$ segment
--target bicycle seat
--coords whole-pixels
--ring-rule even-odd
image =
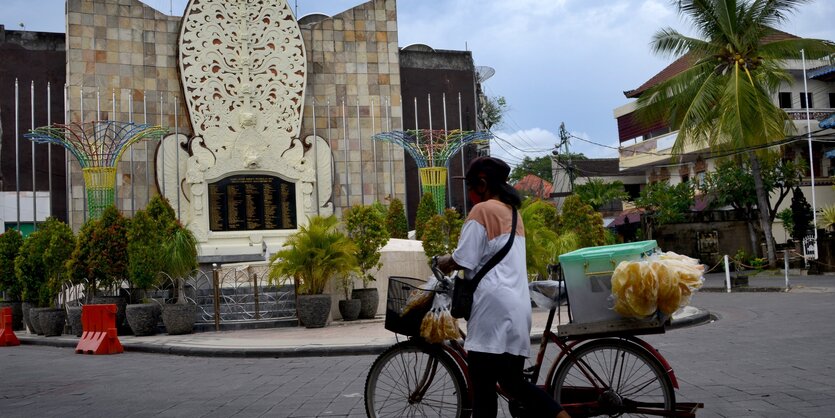
[[[567,294],[566,290],[564,287],[564,282],[551,280],[543,280],[541,281],[534,281],[529,283],[529,289],[531,300],[535,303],[537,307],[550,309],[560,305],[566,300]]]

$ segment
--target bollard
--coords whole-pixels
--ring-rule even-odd
[[[260,321],[260,306],[259,301],[258,286],[257,273],[253,275],[253,289],[254,297],[255,319]]]
[[[729,266],[728,256],[724,254],[724,262],[726,278],[726,288],[728,293],[732,292],[731,291],[730,273]]]
[[[82,336],[77,345],[75,351],[79,354],[118,354],[124,351],[117,335],[115,320],[117,308],[115,304],[89,304],[82,307],[82,323],[83,331]]]
[[[219,271],[218,267],[215,262],[213,265],[213,281],[214,295],[214,299],[213,303],[214,307],[214,322],[216,331],[220,331],[220,299],[219,276]]]
[[[785,288],[787,292],[789,289],[789,277],[788,273],[789,269],[789,261],[788,256],[789,258],[788,250],[784,250],[784,260],[785,282]]]
[[[12,307],[5,307],[0,310],[0,346],[18,346],[20,343],[13,330],[13,326]]]

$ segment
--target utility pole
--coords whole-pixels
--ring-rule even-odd
[[[565,147],[566,165],[566,170],[568,174],[569,178],[570,186],[570,192],[573,193],[575,177],[573,168],[572,159],[569,148],[570,144],[570,135],[565,127],[564,121],[562,122],[559,129],[560,144],[560,148]]]

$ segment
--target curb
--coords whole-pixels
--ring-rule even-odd
[[[327,357],[361,355],[378,355],[391,346],[390,344],[339,346],[260,348],[243,348],[239,349],[226,347],[221,348],[203,347],[171,346],[130,342],[122,344],[125,352],[134,352],[156,354],[203,357],[228,358],[287,358],[310,357]],[[688,307],[684,316],[674,317],[667,329],[669,330],[699,325],[711,322],[717,318],[702,308]],[[74,349],[78,342],[76,338],[53,338],[27,335],[18,337],[22,345],[35,345]],[[540,332],[531,336],[531,344],[535,346],[541,343],[542,336]]]
[[[379,345],[351,346],[337,346],[247,349],[199,347],[165,346],[142,343],[122,343],[125,352],[135,352],[157,354],[204,357],[233,358],[276,358],[325,357],[359,355],[373,355],[382,353],[385,349],[389,348],[391,344]],[[23,336],[19,338],[21,345],[32,345],[74,349],[77,345],[77,341],[65,339],[53,339],[37,336]]]

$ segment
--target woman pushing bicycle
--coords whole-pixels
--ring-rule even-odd
[[[467,359],[473,392],[473,418],[495,417],[497,413],[496,383],[509,395],[523,404],[530,416],[568,418],[569,416],[553,398],[523,377],[525,360],[530,352],[531,306],[527,278],[524,227],[517,210],[521,204],[520,195],[506,182],[511,169],[504,161],[490,157],[478,157],[471,162],[465,177],[469,199],[474,205],[462,229],[457,248],[452,254],[439,257],[438,266],[446,275],[455,270],[463,270],[465,281],[481,276],[475,287],[471,313],[467,323],[467,335],[464,346],[468,353]],[[486,265],[489,271],[478,273]]]

